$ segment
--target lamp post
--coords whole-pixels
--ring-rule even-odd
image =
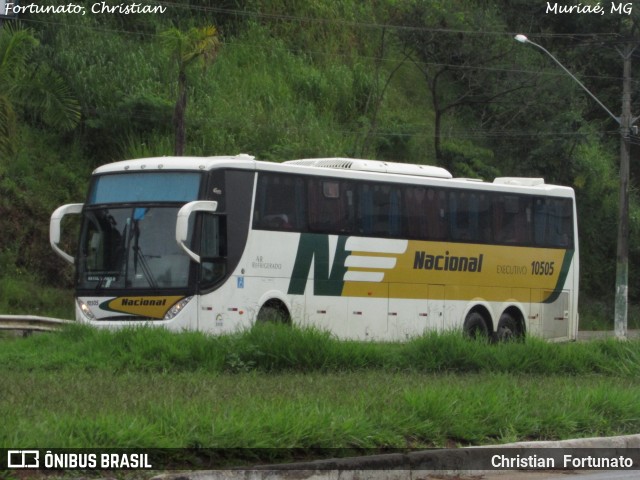
[[[525,35],[519,34],[514,37],[518,42],[531,44],[544,52],[550,57],[572,78],[620,125],[621,140],[620,159],[620,182],[616,272],[615,310],[614,319],[614,330],[616,338],[622,339],[626,338],[628,321],[627,317],[628,309],[628,253],[629,231],[629,166],[631,126],[638,118],[631,118],[631,66],[630,59],[635,48],[627,47],[622,55],[624,60],[622,107],[622,115],[618,118],[565,67],[546,49],[540,45],[528,39]]]

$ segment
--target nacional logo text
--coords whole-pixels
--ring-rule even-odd
[[[465,272],[476,272],[478,273],[482,271],[483,261],[484,255],[480,253],[477,257],[455,256],[450,255],[449,251],[446,251],[444,255],[431,255],[424,251],[416,251],[414,259],[413,269],[420,269],[442,271]]]

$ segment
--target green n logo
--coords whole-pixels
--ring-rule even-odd
[[[344,276],[347,270],[344,262],[350,253],[345,250],[347,236],[337,236],[337,243],[331,269],[329,270],[329,235],[303,233],[301,235],[289,286],[288,293],[300,295],[304,293],[312,262],[314,262],[314,271],[313,282],[315,295],[326,296],[338,296],[342,294]]]

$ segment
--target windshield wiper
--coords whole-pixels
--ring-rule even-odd
[[[139,245],[140,232],[139,223],[140,219],[144,217],[146,210],[141,216],[137,216],[135,210],[134,213],[132,225],[129,236],[129,247],[131,244],[131,238],[133,237],[134,241],[132,249],[134,254],[133,261],[134,275],[138,272],[138,261],[140,264],[140,268],[150,287],[154,289],[158,289],[158,286],[154,276]]]
[[[139,259],[141,269],[147,281],[152,288],[157,289],[158,287],[156,280],[141,249],[138,245],[138,241],[136,239],[136,243],[133,248],[134,252],[134,272],[137,272],[138,266],[138,261]]]

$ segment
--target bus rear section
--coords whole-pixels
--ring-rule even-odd
[[[256,267],[247,262],[245,284],[269,284],[274,302],[290,312],[293,321],[331,331],[341,338],[384,340],[405,340],[430,331],[464,330],[470,336],[486,335],[502,339],[530,335],[552,340],[569,340],[577,338],[579,261],[574,194],[570,188],[545,184],[542,179],[503,178],[491,183],[448,178],[437,172],[420,175],[413,166],[405,166],[401,173],[384,172],[378,163],[366,160],[365,171],[357,159],[313,159],[293,163],[301,169],[282,166],[258,171],[252,231],[246,248]],[[263,298],[265,286],[256,295]]]

